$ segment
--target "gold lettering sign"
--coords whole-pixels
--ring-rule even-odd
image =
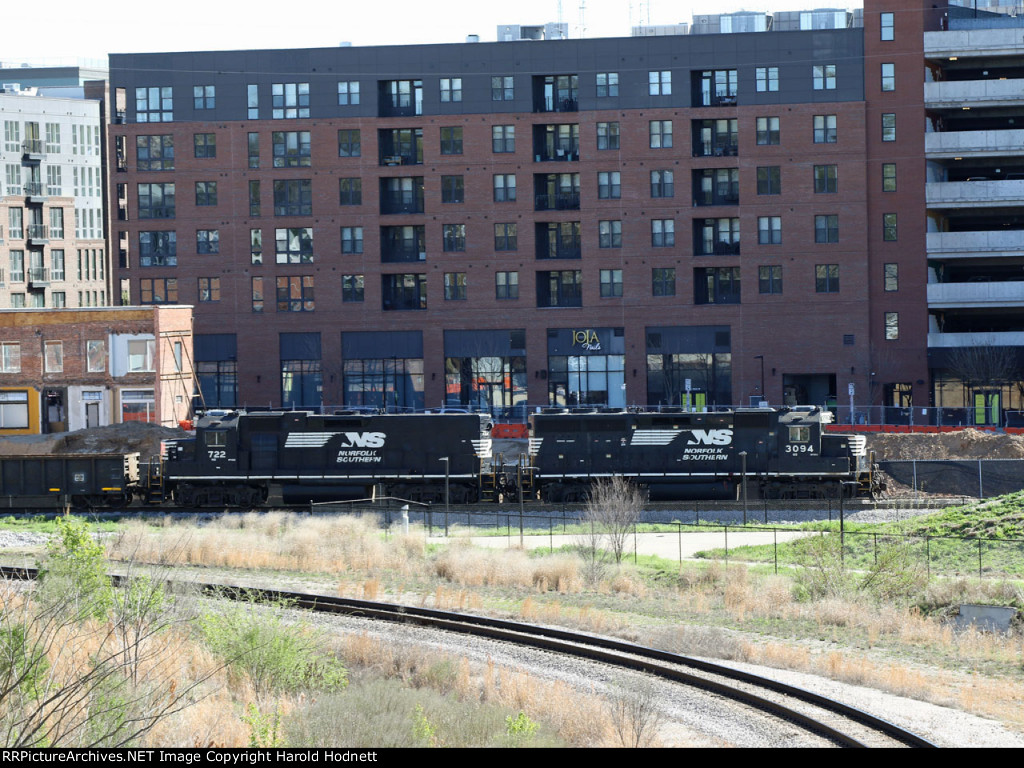
[[[572,333],[573,345],[578,346],[589,351],[601,351],[601,345],[597,333],[592,329],[574,330]]]

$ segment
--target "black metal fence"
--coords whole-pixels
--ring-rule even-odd
[[[983,459],[979,460],[907,460],[879,462],[880,468],[895,480],[914,491],[937,494],[962,495],[983,498],[1024,490],[1024,459]]]

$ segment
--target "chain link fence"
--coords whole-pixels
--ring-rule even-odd
[[[879,461],[879,467],[896,481],[914,491],[934,494],[971,496],[977,498],[985,498],[1013,492],[1024,489],[1024,459],[982,459],[978,460],[919,460]]]

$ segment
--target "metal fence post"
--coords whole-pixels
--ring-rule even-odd
[[[778,550],[777,533],[777,529],[773,529],[774,553],[774,571],[777,576],[778,573]]]
[[[982,578],[982,541],[979,537],[978,542],[978,565],[979,579]]]
[[[930,580],[930,538],[926,533],[925,537],[926,545],[926,575]]]
[[[982,462],[979,458],[978,463],[978,474],[979,494],[979,498],[984,498],[983,490],[982,473]]]
[[[725,558],[726,568],[728,568],[728,556],[729,552],[728,547],[728,526],[726,524],[724,528]]]

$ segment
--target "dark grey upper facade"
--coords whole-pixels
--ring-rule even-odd
[[[698,107],[701,71],[724,69],[738,69],[738,102],[744,105],[855,101],[864,99],[862,29],[851,29],[694,36],[368,47],[110,55],[111,86],[125,89],[128,122],[135,122],[135,88],[173,87],[173,121],[250,120],[247,86],[256,84],[259,92],[258,120],[272,118],[272,86],[276,83],[309,83],[309,118],[382,117],[378,83],[387,81],[422,80],[422,115],[535,112],[533,76],[567,74],[579,75],[578,110]],[[778,67],[780,90],[759,92],[755,86],[755,67]],[[213,109],[195,109],[192,89],[199,85],[215,86],[216,100]],[[835,65],[835,87],[816,89],[812,86],[814,66]],[[596,75],[609,72],[618,73],[618,95],[597,97]],[[338,81],[361,83],[359,104],[338,104]],[[461,78],[461,101],[441,102],[440,78]],[[514,97],[509,100],[492,98],[492,77],[514,77]],[[671,93],[652,95],[649,78],[652,72],[670,72]]]

